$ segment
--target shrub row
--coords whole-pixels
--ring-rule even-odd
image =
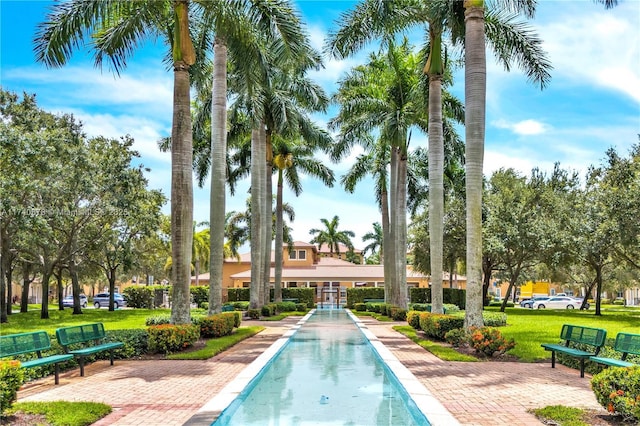
[[[180,325],[174,324],[162,324],[148,327],[147,331],[149,336],[148,341],[148,347],[150,352],[157,353],[163,353],[167,354],[180,351],[192,345],[197,341],[200,336],[200,326],[192,324],[184,324]]]
[[[304,304],[307,308],[315,306],[315,294],[316,290],[313,288],[282,288],[282,299],[298,299],[298,303]],[[227,291],[228,302],[238,302],[242,301],[246,302],[250,301],[250,288],[229,288]],[[270,300],[274,301],[274,290],[270,288]]]

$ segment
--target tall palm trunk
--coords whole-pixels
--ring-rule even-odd
[[[385,187],[381,194],[381,214],[383,237],[383,247],[384,259],[381,255],[381,261],[383,265],[385,292],[385,302],[389,303],[391,299],[392,289],[393,289],[392,282],[393,270],[394,266],[393,264],[395,257],[393,254],[393,246],[391,238],[390,224],[389,203],[388,199],[389,195]]]
[[[396,297],[392,304],[406,309],[408,300],[406,268],[407,234],[406,212],[407,210],[407,155],[406,148],[403,148],[397,157],[398,161],[398,166],[396,184],[396,200],[394,210],[397,209],[395,221],[395,265],[396,288]]]
[[[483,326],[482,309],[482,217],[483,163],[485,128],[486,84],[486,62],[484,20],[484,5],[483,0],[465,0],[465,101],[466,175],[466,188],[467,206],[466,211],[467,233],[467,279],[465,324],[466,328]]]
[[[429,72],[429,126],[428,131],[429,143],[428,147],[429,173],[428,179],[429,183],[429,229],[430,247],[431,293],[432,313],[443,313],[443,228],[444,206],[443,172],[444,156],[442,113],[442,100],[441,69],[436,69]],[[435,38],[439,40],[441,36],[431,36],[432,50],[431,57],[440,56],[439,48],[434,50]]]
[[[265,198],[263,222],[261,226],[263,234],[263,265],[264,269],[263,294],[263,303],[266,304],[270,303],[270,278],[271,256],[272,230],[273,225],[272,220],[272,176],[273,160],[272,135],[271,130],[267,132],[263,123],[261,123],[261,130],[260,135],[265,147],[265,173],[263,177],[265,184],[265,190],[264,194]]]
[[[277,191],[276,200],[276,225],[274,250],[275,248],[274,259],[274,302],[282,302],[282,293],[281,289],[283,254],[283,228],[284,224],[283,217],[283,171],[279,166],[278,171]]]
[[[396,259],[397,257],[397,218],[396,199],[398,167],[398,153],[396,147],[392,146],[391,148],[389,190],[389,238],[387,254],[387,263],[389,263],[389,286],[390,290],[388,303],[392,303],[399,298],[398,290],[397,267]]]
[[[252,129],[251,144],[251,239],[250,243],[251,251],[251,274],[250,297],[250,306],[253,310],[259,308],[263,303],[263,277],[264,273],[263,254],[263,234],[261,226],[265,209],[264,204],[266,187],[266,183],[264,177],[266,174],[265,168],[266,162],[260,160],[265,158],[265,147],[260,138],[260,130],[256,128]]]
[[[190,324],[190,282],[193,233],[193,198],[192,165],[193,148],[190,103],[190,83],[189,68],[195,61],[195,55],[189,32],[188,13],[189,0],[176,0],[173,5],[176,18],[176,27],[174,33],[173,58],[174,62],[174,84],[171,161],[172,159],[171,200],[171,212],[173,301],[172,305],[171,320],[172,324]]]
[[[227,113],[226,99],[227,87],[227,47],[221,39],[216,38],[214,45],[213,86],[211,114],[211,147],[212,159],[211,168],[212,172],[210,196],[210,261],[209,314],[221,313],[222,301],[222,272],[224,260],[225,206],[226,157]]]

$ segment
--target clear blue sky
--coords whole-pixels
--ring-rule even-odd
[[[528,175],[534,166],[549,171],[557,161],[564,167],[584,172],[589,166],[599,164],[608,148],[614,146],[623,154],[637,141],[640,133],[640,0],[621,0],[617,8],[611,10],[587,0],[579,1],[540,1],[536,18],[532,23],[544,41],[544,46],[554,67],[550,87],[542,91],[528,83],[522,73],[515,69],[508,73],[489,56],[488,62],[487,119],[485,169],[487,176],[500,167],[512,167]],[[83,122],[86,134],[114,137],[130,134],[134,137],[144,165],[152,169],[148,176],[151,187],[161,189],[168,196],[170,192],[170,158],[157,149],[156,140],[171,133],[172,74],[161,64],[162,48],[150,42],[131,59],[128,67],[118,79],[106,68],[101,71],[94,68],[90,56],[83,51],[77,52],[69,65],[61,69],[48,70],[35,62],[32,45],[36,24],[43,20],[49,1],[22,1],[0,0],[0,82],[5,89],[36,94],[40,106],[48,111],[72,113]],[[354,194],[347,194],[338,186],[328,189],[308,178],[300,198],[285,193],[285,199],[295,208],[294,237],[298,240],[309,241],[309,228],[320,227],[320,217],[329,219],[338,214],[341,219],[341,228],[355,231],[355,247],[365,247],[360,238],[372,228],[372,223],[380,220],[370,183],[364,181]],[[341,12],[353,6],[353,1],[296,1],[304,17],[314,44],[319,48]],[[325,60],[325,70],[312,75],[329,93],[333,92],[341,75],[365,57],[364,53],[344,61]],[[208,186],[195,191],[194,217],[197,221],[208,220]],[[248,185],[242,185],[235,198],[228,198],[227,210],[244,210]],[[452,91],[462,99],[464,91],[463,71],[458,70]],[[339,178],[351,164],[347,158],[343,163],[331,166]],[[426,136],[414,133],[412,146],[426,145]],[[313,117],[323,126],[335,110],[328,115]]]

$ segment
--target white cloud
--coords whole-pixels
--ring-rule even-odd
[[[163,125],[148,118],[144,117],[128,115],[94,114],[83,111],[70,110],[66,111],[74,114],[83,124],[83,131],[89,136],[102,136],[110,138],[118,138],[127,134],[131,135],[134,139],[133,149],[138,151],[143,159],[146,158],[161,162],[166,164],[170,164],[170,154],[161,152],[158,147],[157,144],[161,137],[168,136],[169,129],[165,129]]]
[[[607,11],[603,10],[601,5],[588,5],[594,9],[584,14],[585,2],[577,2],[574,8],[568,7],[561,9],[555,8],[563,16],[555,15],[553,22],[539,25],[539,30],[545,41],[543,47],[548,53],[554,68],[554,75],[592,83],[622,92],[636,101],[640,101],[640,34],[637,30],[640,26],[640,16],[637,9],[637,4],[622,2],[614,9]]]
[[[504,119],[498,119],[491,123],[496,127],[501,128],[508,129],[514,132],[515,134],[524,136],[537,135],[547,132],[547,127],[545,124],[533,119],[529,119],[513,123],[509,122]]]
[[[125,106],[136,105],[145,105],[155,111],[163,109],[171,112],[173,84],[171,78],[171,74],[155,68],[150,69],[140,66],[127,70],[118,77],[110,73],[84,67],[71,66],[60,69],[52,69],[48,70],[37,67],[15,68],[3,71],[3,79],[10,80],[21,80],[25,84],[39,86],[43,89],[53,90],[58,93],[60,103],[65,104]]]

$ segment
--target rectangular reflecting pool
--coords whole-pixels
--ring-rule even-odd
[[[364,334],[344,310],[320,310],[311,315],[229,405],[212,424],[229,426],[268,425],[387,425],[391,426],[430,425],[428,420],[392,372],[385,364]]]

